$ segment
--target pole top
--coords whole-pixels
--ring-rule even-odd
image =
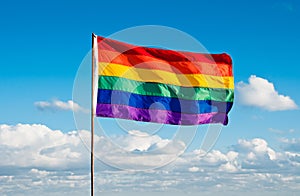
[[[95,39],[96,36],[94,32],[92,33],[92,37],[94,37]]]

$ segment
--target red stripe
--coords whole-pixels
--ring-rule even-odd
[[[232,65],[232,61],[230,56],[224,53],[220,54],[209,54],[189,52],[178,51],[161,49],[144,47],[138,46],[133,45],[106,38],[97,35],[98,49],[101,50],[107,50],[119,52],[125,54],[138,55],[142,55],[160,59],[168,61],[184,61],[193,62],[197,61],[207,63],[212,63]]]

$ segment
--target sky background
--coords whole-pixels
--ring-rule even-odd
[[[142,25],[159,25],[171,27],[187,33],[199,41],[211,53],[225,52],[232,55],[235,81],[235,104],[229,116],[229,125],[223,128],[215,146],[204,157],[201,145],[207,126],[202,127],[185,153],[169,165],[161,168],[144,171],[122,171],[96,161],[96,192],[109,195],[115,194],[126,195],[142,192],[156,192],[151,195],[169,194],[174,195],[196,194],[201,191],[205,195],[220,195],[225,191],[231,195],[246,194],[283,194],[296,195],[300,190],[300,143],[299,108],[300,100],[299,83],[300,61],[298,55],[300,48],[300,3],[295,0],[253,1],[144,1],[27,1],[0,1],[0,93],[0,153],[2,157],[0,161],[0,195],[60,195],[64,194],[85,195],[89,194],[89,153],[82,141],[89,141],[89,132],[85,130],[77,130],[72,112],[87,112],[83,107],[72,102],[73,83],[78,69],[85,56],[91,51],[91,32],[104,36],[108,36],[124,29]],[[188,146],[172,141],[165,135],[148,135],[142,130],[136,130],[126,135],[113,135],[114,139],[127,151],[146,150],[171,141],[170,149],[159,153],[168,157],[170,152],[179,151]],[[98,154],[108,159],[113,157],[117,165],[127,167],[130,160],[126,159],[126,154],[116,151],[104,137],[97,136],[96,145],[100,152],[111,151],[111,154]],[[117,134],[119,128],[112,120],[103,120],[103,128]],[[147,157],[140,163],[150,166],[155,165],[157,156],[151,159]],[[171,132],[173,127],[167,127]]]

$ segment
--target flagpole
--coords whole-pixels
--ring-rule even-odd
[[[96,36],[93,32],[92,34],[92,69],[91,73],[92,71],[91,92],[91,196],[94,196],[94,85],[95,87],[94,80],[94,73],[95,69],[94,64],[94,49],[95,44],[94,43],[94,39]]]

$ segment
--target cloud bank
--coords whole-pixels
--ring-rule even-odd
[[[300,139],[281,139],[282,150],[274,150],[265,139],[259,138],[252,139],[239,139],[235,145],[229,146],[226,151],[214,150],[207,152],[200,150],[185,153],[170,164],[158,169],[150,169],[142,171],[126,171],[113,168],[96,161],[96,168],[95,185],[97,194],[108,192],[118,192],[124,195],[128,192],[175,192],[179,195],[185,195],[189,193],[197,193],[222,195],[226,193],[257,192],[279,194],[292,194],[300,191]],[[89,140],[90,133],[84,130],[65,133],[58,130],[52,130],[44,125],[30,124],[19,124],[14,126],[10,125],[0,125],[0,153],[2,157],[0,161],[0,190],[2,195],[24,195],[24,193],[32,195],[61,195],[62,193],[70,195],[87,195],[90,186],[89,161],[90,152],[80,140]],[[113,160],[125,167],[129,164],[142,165],[153,165],[156,159],[139,156],[158,147],[171,145],[165,150],[157,151],[156,158],[163,158],[182,148],[182,144],[135,130],[118,138],[123,151],[117,149],[105,138],[101,136],[95,136],[96,148],[101,151],[97,156],[113,156]],[[133,152],[138,155],[132,158],[127,156],[127,152]]]
[[[248,78],[249,83],[239,82],[237,86],[237,90],[239,94],[239,100],[243,105],[258,107],[269,111],[273,111],[294,110],[298,108],[298,107],[294,101],[288,96],[282,95],[277,92],[273,84],[267,80],[263,78],[258,77],[254,75],[253,75]]]

